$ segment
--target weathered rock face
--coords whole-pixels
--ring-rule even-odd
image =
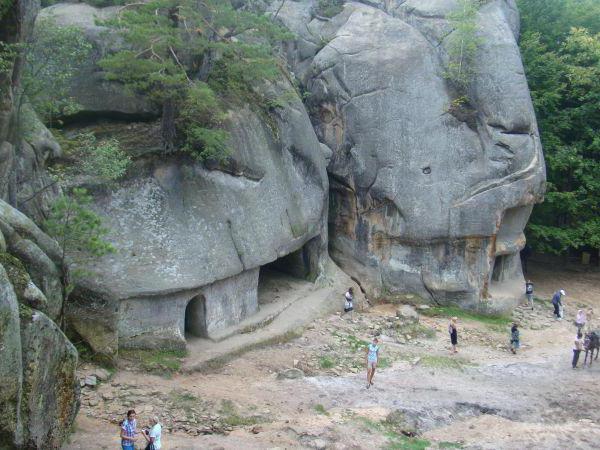
[[[46,235],[27,217],[0,199],[0,232],[5,242],[0,252],[0,400],[0,442],[8,448],[54,449],[60,447],[70,429],[78,408],[79,390],[75,373],[77,362],[77,351],[53,321],[60,318],[62,303],[60,256],[58,245]]]
[[[379,2],[347,2],[343,12],[330,20],[314,17],[310,2],[286,2],[277,17],[300,37],[289,53],[297,75],[311,92],[310,107],[317,135],[334,151],[328,166],[331,181],[329,224],[331,257],[376,296],[412,292],[440,303],[453,302],[466,307],[499,311],[514,306],[523,281],[518,253],[524,244],[523,229],[534,203],[543,196],[544,164],[535,118],[517,46],[518,18],[514,1],[491,1],[482,6],[478,15],[481,48],[474,63],[475,75],[467,94],[472,107],[455,108],[456,92],[444,77],[447,35],[453,31],[444,16],[456,6],[452,0],[412,1],[391,1]]]
[[[103,300],[93,305],[102,305],[108,317],[118,316],[111,324],[102,321],[103,338],[92,338],[97,348],[112,349],[115,335],[121,347],[182,347],[185,343],[186,313],[189,331],[194,334],[207,335],[239,322],[257,310],[258,268],[286,255],[304,253],[300,260],[308,276],[317,276],[326,253],[326,218],[328,190],[325,156],[301,100],[297,97],[283,107],[271,112],[257,112],[248,107],[229,112],[227,127],[231,135],[231,161],[225,165],[205,166],[182,154],[167,156],[155,150],[160,146],[150,130],[128,148],[138,156],[128,176],[112,189],[101,187],[94,190],[96,208],[112,231],[109,238],[120,251],[86,265],[92,275],[84,283],[85,291],[74,292],[68,315],[75,318],[77,330],[97,329],[96,312],[85,314],[86,295]],[[99,52],[93,57],[92,66],[107,47],[106,34],[95,25],[94,17],[108,17],[115,8],[98,9],[82,5],[62,4],[45,9],[42,16],[53,16],[57,23],[80,26]],[[71,92],[84,109],[78,115],[91,120],[114,116],[115,107],[102,101],[115,93],[115,86],[104,82],[93,84],[93,102],[81,91],[76,81]],[[130,103],[120,97],[115,103],[125,105],[116,116],[121,122],[112,123],[112,132],[117,134],[132,127],[157,128],[151,123],[134,123],[147,111],[143,103]],[[285,79],[264,88],[275,97],[293,89]],[[192,301],[202,303],[201,307],[191,306]],[[71,128],[77,130],[77,116]],[[90,69],[86,66],[78,80]]]
[[[78,387],[75,372],[77,361],[76,350],[53,321],[59,318],[63,301],[61,278],[62,274],[60,251],[56,242],[42,232],[22,211],[39,220],[57,190],[46,187],[51,183],[43,168],[47,158],[60,150],[46,128],[35,120],[18,127],[26,136],[17,132],[15,113],[15,102],[22,62],[16,60],[8,72],[0,74],[0,448],[5,449],[58,449],[69,431],[78,408]],[[10,3],[0,10],[0,41],[10,43],[26,41],[39,6],[37,1],[17,0]],[[10,205],[21,204],[21,212]],[[31,196],[41,190],[40,195]]]

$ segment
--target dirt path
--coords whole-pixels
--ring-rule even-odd
[[[313,322],[299,339],[248,352],[209,374],[174,374],[171,379],[123,369],[93,390],[86,389],[75,432],[65,449],[118,449],[117,422],[129,406],[137,409],[140,423],[146,423],[151,415],[158,414],[165,428],[164,449],[231,449],[298,448],[367,449],[379,448],[564,449],[593,449],[600,440],[600,360],[591,368],[572,370],[570,364],[574,328],[570,320],[554,321],[550,307],[540,303],[533,312],[519,307],[514,316],[522,325],[522,351],[516,356],[507,351],[508,330],[505,324],[465,318],[459,321],[459,355],[448,354],[447,319],[423,310],[418,323],[396,316],[397,307],[384,304],[354,315],[354,321],[334,313]],[[565,287],[572,305],[585,304],[600,310],[600,277],[563,274],[555,276],[531,270],[538,295]],[[376,332],[383,336],[382,357],[373,388],[365,389],[362,344]],[[295,366],[306,375],[292,380],[277,375],[282,372],[291,377],[300,372],[288,370]],[[417,433],[415,438],[406,437],[403,433]]]

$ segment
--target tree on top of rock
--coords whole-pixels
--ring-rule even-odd
[[[105,24],[117,30],[126,42],[127,48],[106,57],[100,64],[106,70],[108,79],[122,82],[133,90],[148,96],[162,108],[162,135],[166,151],[182,148],[201,160],[211,157],[223,157],[226,153],[228,135],[222,128],[227,103],[243,102],[261,106],[265,101],[256,89],[259,83],[277,78],[281,69],[274,50],[276,43],[290,38],[289,34],[267,17],[234,8],[230,1],[207,0],[200,2],[189,0],[153,0],[145,3],[131,3],[120,8],[115,17]]]

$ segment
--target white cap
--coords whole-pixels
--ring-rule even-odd
[[[560,293],[561,295],[566,296],[566,292],[562,289],[561,288]]]

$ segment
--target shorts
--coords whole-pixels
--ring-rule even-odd
[[[367,367],[368,369],[372,369],[376,368],[377,364],[377,361],[369,361],[371,360],[367,361]]]
[[[348,312],[353,311],[353,307],[348,307],[350,308],[344,308],[344,312]]]

